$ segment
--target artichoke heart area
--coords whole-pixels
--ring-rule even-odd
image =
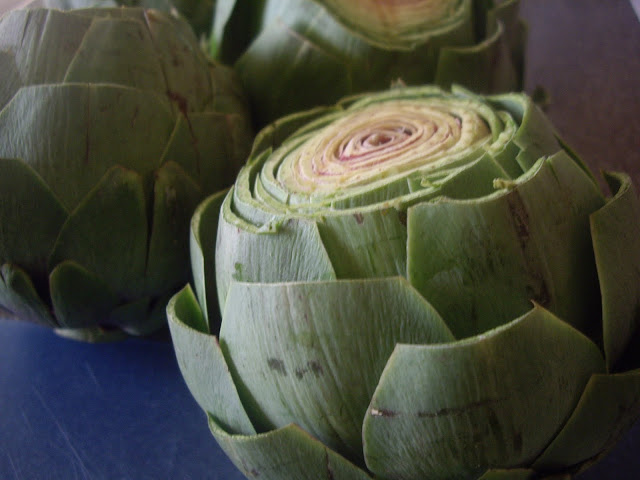
[[[258,134],[251,156],[228,194],[209,197],[196,211],[190,229],[195,293],[189,285],[173,298],[167,310],[178,363],[192,394],[208,415],[210,429],[222,448],[247,477],[414,480],[538,479],[550,474],[574,474],[607,450],[640,414],[639,323],[640,289],[640,204],[627,174],[606,173],[612,197],[606,197],[585,165],[563,146],[545,115],[522,93],[482,97],[464,90],[418,87],[358,96],[337,105],[285,117]]]
[[[471,148],[476,148],[491,138],[487,124],[476,112],[462,106],[447,105],[434,101],[421,104],[416,102],[388,102],[371,106],[345,116],[317,132],[313,132],[290,151],[276,152],[266,166],[265,171],[272,170],[271,165],[278,164],[276,178],[282,188],[295,194],[306,194],[317,198],[319,194],[330,196],[335,192],[344,193],[348,190],[370,185],[378,181],[409,174],[424,169],[432,169],[450,164]]]

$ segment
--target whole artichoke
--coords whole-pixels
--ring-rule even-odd
[[[627,175],[615,173],[605,175],[614,195],[606,199],[586,167],[561,143],[543,113],[523,93],[483,97],[455,87],[450,94],[435,87],[404,88],[347,99],[333,108],[321,108],[284,118],[259,133],[249,160],[229,194],[209,197],[197,210],[192,223],[192,257],[197,298],[188,286],[169,302],[168,316],[178,362],[191,392],[207,414],[213,435],[245,476],[273,479],[537,479],[551,473],[573,474],[602,454],[635,419],[640,407],[640,373],[637,355],[640,296],[640,207]],[[223,322],[218,335],[215,281]]]
[[[426,0],[383,2],[376,0],[217,0],[211,37],[212,54],[224,62],[235,66],[252,102],[254,120],[261,126],[283,115],[320,105],[333,104],[344,96],[365,91],[388,88],[391,83],[399,81],[411,85],[434,83],[447,87],[454,82],[483,93],[519,90],[522,86],[525,27],[518,17],[519,0]]]
[[[189,221],[195,208],[204,197],[231,184],[250,147],[252,138],[244,98],[230,69],[210,62],[200,49],[192,30],[185,22],[153,10],[119,8],[65,11],[41,9],[12,11],[0,18],[0,306],[18,317],[56,328],[62,333],[89,340],[132,334],[146,335],[166,324],[164,309],[171,294],[189,279]]]

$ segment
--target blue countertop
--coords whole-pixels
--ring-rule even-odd
[[[0,479],[125,480],[162,479],[214,479],[239,480],[244,479],[219,448],[208,430],[205,417],[189,393],[180,375],[170,341],[133,339],[111,344],[85,344],[62,338],[42,327],[0,319]],[[552,97],[547,112],[562,135],[593,168],[622,169],[631,172],[636,184],[640,185],[640,24],[628,0],[576,0],[549,1],[523,0],[522,12],[531,28],[526,89],[531,92],[536,86],[543,86]],[[577,480],[635,480],[640,478],[640,423],[636,423],[609,455],[591,469],[579,476]]]

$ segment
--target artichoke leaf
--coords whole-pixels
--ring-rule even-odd
[[[49,306],[43,301],[41,296],[36,289],[31,279],[25,271],[13,264],[5,263],[0,268],[0,303],[4,309],[8,310],[17,317],[36,323],[52,327],[58,326],[51,314]]]
[[[292,424],[269,432],[249,436],[228,434],[219,424],[212,414],[208,414],[209,428],[220,446],[241,472],[248,478],[257,478],[269,480],[288,480],[293,479],[318,480],[336,479],[345,480],[373,480],[370,476],[363,470],[326,446],[296,425]]]
[[[532,479],[537,478],[535,470],[521,468],[516,468],[512,469],[489,469],[477,480],[534,480]]]
[[[0,113],[0,156],[7,158],[23,158],[43,179],[68,211],[73,210],[115,162],[144,176],[150,174],[159,164],[166,141],[173,129],[175,122],[172,116],[168,99],[154,92],[103,84],[69,84],[25,87],[19,90],[11,101]],[[42,142],[43,137],[56,138],[56,142]],[[19,130],[13,125],[23,125]]]
[[[603,340],[608,369],[611,371],[627,346],[628,340],[639,333],[640,319],[640,285],[636,280],[640,267],[640,205],[630,179],[627,175],[610,173],[604,176],[615,195],[607,204],[591,216],[591,233],[602,298]]]
[[[99,276],[118,294],[125,297],[134,297],[140,287],[140,281],[144,276],[147,251],[147,231],[146,204],[142,180],[138,174],[117,165],[108,170],[102,179],[90,193],[70,215],[60,232],[49,260],[49,265],[51,269],[65,260],[73,260],[88,270]]]
[[[13,54],[7,51],[0,51],[0,69],[2,81],[0,83],[0,110],[4,107],[7,102],[13,97],[15,93],[22,85],[19,72]]]
[[[232,281],[270,282],[325,280],[335,278],[335,273],[322,242],[315,222],[299,219],[286,219],[262,229],[241,221],[231,210],[234,189],[232,189],[223,202],[216,246],[215,259],[218,297],[220,308],[224,311],[228,292]]]
[[[100,278],[73,261],[66,260],[56,265],[50,275],[49,288],[54,312],[61,328],[85,328],[96,324],[103,325],[107,322],[106,314],[118,304],[119,299],[113,290]]]
[[[521,150],[517,157],[523,172],[530,170],[537,161],[543,156],[561,149],[555,130],[538,106],[528,97],[514,93],[509,93],[487,97],[494,107],[503,109],[514,118],[519,127],[512,140]],[[459,91],[454,87],[451,91]]]
[[[38,174],[28,165],[20,159],[12,159],[0,158],[0,265],[10,258],[12,263],[19,265],[27,271],[34,272],[41,280],[47,276],[46,261],[56,240],[59,230],[67,218],[67,212]]]
[[[191,268],[196,296],[208,328],[202,331],[217,333],[221,322],[220,311],[217,296],[215,272],[215,241],[209,241],[216,238],[221,207],[223,201],[229,190],[227,189],[212,195],[205,199],[196,209],[192,217],[190,233],[190,250]]]
[[[525,313],[533,300],[548,308],[579,329],[589,330],[590,316],[599,309],[595,266],[586,259],[593,258],[587,217],[605,202],[590,179],[566,154],[558,153],[521,177],[514,188],[499,191],[481,200],[445,200],[416,205],[408,209],[408,279],[437,309],[458,338],[484,332]],[[577,284],[569,279],[581,279]]]
[[[294,422],[333,449],[348,453],[353,458],[361,458],[361,422],[383,367],[397,342],[422,343],[436,343],[454,340],[451,333],[435,310],[401,277],[321,282],[270,283],[232,283],[223,315],[220,342],[245,408],[260,431],[270,430]]]
[[[499,22],[494,29],[494,33],[479,44],[464,47],[456,46],[442,48],[439,53],[434,83],[449,88],[461,78],[465,78],[465,87],[477,92],[490,92],[511,90],[513,85],[518,85],[520,76],[514,67],[508,42],[505,38],[504,27]]]
[[[407,233],[405,212],[392,207],[377,210],[327,216],[318,223],[318,229],[323,243],[338,278],[361,278],[406,275],[406,249]]]
[[[64,80],[68,83],[112,83],[161,92],[168,90],[163,71],[148,31],[144,24],[136,19],[106,18],[95,18],[84,35],[82,42],[68,67]]]
[[[633,423],[640,413],[640,369],[618,374],[594,374],[589,380],[579,402],[568,421],[539,458],[534,462],[533,467],[538,470],[549,471],[572,467],[592,458],[611,447]]]
[[[24,85],[50,84],[63,81],[69,66],[77,52],[86,31],[91,23],[91,19],[80,15],[67,15],[56,10],[29,10],[17,9],[6,13],[0,20],[0,50],[13,53],[20,77]],[[60,33],[64,31],[64,48],[60,48]],[[2,75],[7,74],[3,70]]]
[[[200,407],[211,415],[225,432],[247,435],[255,434],[255,430],[242,405],[216,337],[208,334],[208,327],[191,288],[188,284],[170,300],[167,306],[167,314],[175,352],[180,370],[190,391]]]
[[[237,115],[214,112],[179,115],[175,126],[162,157],[161,163],[174,162],[180,165],[190,177],[199,181],[202,185],[206,185],[208,191],[216,191],[227,187],[227,179],[232,177],[239,169],[249,150],[234,152],[235,143],[249,144],[248,138],[239,138],[240,142],[235,142],[236,138],[248,129],[243,129],[234,123]],[[207,156],[203,157],[203,152],[208,152]]]
[[[314,105],[328,105],[334,103],[335,99],[350,94],[352,81],[349,68],[340,57],[336,57],[308,39],[291,30],[282,31],[282,27],[278,22],[270,25],[261,32],[239,59],[235,66],[247,89],[254,113],[254,122],[258,125],[265,125],[269,120],[281,117],[288,113],[303,110],[309,107],[304,98],[298,95],[291,95],[288,85],[314,85]]]
[[[189,278],[189,251],[188,247],[189,233],[189,219],[203,196],[200,186],[177,164],[173,162],[167,162],[156,171],[154,175],[152,217],[145,272],[146,280],[146,291],[151,292],[160,292],[178,288],[177,279]]]
[[[592,341],[542,307],[535,305],[533,309],[521,317],[491,331],[455,343],[440,345],[398,345],[385,368],[366,414],[363,430],[365,459],[370,470],[383,478],[432,479],[473,476],[492,466],[512,468],[532,462],[569,417],[591,375],[604,372],[605,366],[601,352]],[[546,412],[543,418],[539,414],[541,407]]]

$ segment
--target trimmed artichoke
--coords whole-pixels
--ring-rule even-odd
[[[197,204],[208,195],[231,184],[249,150],[252,138],[244,98],[230,69],[207,61],[187,23],[153,10],[117,8],[66,12],[42,9],[12,11],[0,18],[0,306],[18,317],[56,328],[62,333],[89,340],[122,336],[122,332],[144,336],[167,324],[164,309],[172,293],[189,280],[189,221]]]
[[[332,108],[320,108],[284,118],[259,133],[249,160],[229,193],[211,196],[198,208],[192,222],[192,258],[196,294],[187,286],[172,299],[167,310],[178,363],[194,398],[207,413],[211,432],[245,476],[273,479],[537,479],[551,473],[573,474],[601,455],[636,418],[640,405],[640,373],[637,355],[640,290],[640,207],[627,175],[615,173],[605,175],[614,195],[606,199],[586,167],[559,140],[547,119],[525,94],[510,94],[482,97],[456,87],[450,92],[421,86],[350,98]],[[216,297],[223,315],[218,336]]]
[[[426,0],[381,2],[377,0],[263,0],[257,1],[217,0],[211,37],[211,53],[225,63],[234,64],[251,100],[256,124],[263,125],[284,115],[320,105],[330,105],[347,95],[384,88],[399,80],[410,85],[433,83],[447,87],[454,83],[485,93],[519,90],[522,86],[525,27],[518,17],[518,0]]]

